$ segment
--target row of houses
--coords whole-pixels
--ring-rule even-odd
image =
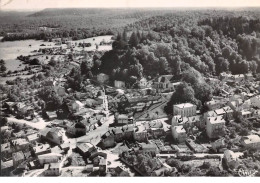
[[[224,81],[228,81],[229,80],[237,82],[245,81],[243,80],[253,81],[254,78],[252,73],[242,74],[233,75],[228,73],[222,72],[224,73],[220,73],[220,79]]]
[[[122,142],[124,140],[133,140],[134,136],[135,129],[134,125],[126,125],[122,127],[117,127],[111,128],[101,137],[101,141],[100,144],[101,148],[105,149],[106,148],[113,147],[115,146],[117,142]]]
[[[3,106],[4,109],[9,113],[19,117],[23,117],[32,116],[34,113],[34,107],[31,105],[29,105],[24,102],[6,102]]]
[[[147,79],[143,77],[136,82],[138,83],[136,83],[140,89],[147,88],[152,88],[156,89],[157,92],[162,92],[166,91],[169,92],[174,90],[177,86],[181,84],[181,82],[173,82],[173,75],[162,75],[160,76],[159,76],[153,80],[148,81]],[[109,79],[109,76],[103,73],[101,73],[97,75],[97,81],[101,83],[108,83]],[[126,83],[123,81],[119,80],[115,80],[114,83],[114,87],[119,88],[124,88],[126,87]]]
[[[65,43],[72,41],[72,38],[70,37],[66,37],[68,38],[55,38],[51,39],[51,42],[55,43],[55,45],[67,44]]]
[[[71,122],[66,125],[66,132],[71,135],[74,136],[82,136],[86,134],[86,133],[95,129],[99,126],[100,126],[107,120],[107,116],[105,114],[99,113],[97,114],[89,115],[87,119],[84,119],[80,121],[75,122]]]
[[[12,153],[10,155],[12,158],[7,161],[5,161],[1,160],[1,175],[4,176],[9,176],[12,171],[16,168],[18,168],[21,164],[22,163],[24,162],[27,157],[26,153],[23,152],[23,151],[20,151]]]
[[[177,106],[183,106],[185,107],[178,108],[178,113],[176,112],[175,114],[179,114],[172,117],[172,134],[175,140],[179,142],[184,142],[187,136],[185,128],[186,129],[190,127],[200,128],[201,129],[206,128],[206,131],[209,138],[216,138],[223,135],[224,133],[224,128],[226,120],[230,120],[233,119],[233,111],[229,106],[214,110],[215,111],[209,111],[205,113],[202,115],[196,115],[196,111],[194,105],[190,104],[180,104]]]
[[[13,153],[20,151],[27,152],[25,151],[29,151],[29,148],[30,144],[28,140],[24,138],[16,138],[18,139],[11,140],[11,141],[7,143],[1,144],[1,156],[2,160],[4,158],[8,159],[12,154]]]
[[[127,118],[127,122],[122,124],[128,124],[126,125],[120,126],[112,128],[109,129],[107,133],[105,133],[102,137],[101,143],[100,144],[102,148],[106,148],[113,147],[117,142],[121,142],[125,140],[128,141],[147,142],[149,137],[155,138],[155,139],[160,137],[165,136],[166,133],[161,122],[158,120],[154,120],[146,123],[135,125],[137,124],[129,124]]]
[[[25,139],[16,139],[7,144],[2,144],[1,147],[1,160],[2,158],[1,170],[3,170],[4,175],[9,175],[11,171],[20,166],[23,162],[26,167],[27,165],[32,169],[37,168],[45,166],[45,164],[55,163],[59,163],[64,157],[65,152],[69,151],[69,146],[65,144],[63,144],[59,147],[57,146],[53,148],[51,148],[49,144],[41,144],[37,142],[34,144],[29,143],[29,141]],[[11,155],[11,161],[9,157],[6,161],[2,161],[6,159],[2,156],[8,157],[4,154],[2,153],[8,153],[10,157]],[[49,175],[57,175],[54,173],[46,173]],[[11,148],[15,145],[16,149]],[[33,159],[30,162],[29,158]],[[58,148],[60,151],[56,152]],[[35,147],[31,148],[31,146],[32,145]],[[34,157],[34,159],[31,158]]]
[[[103,175],[106,173],[107,169],[107,154],[102,152],[98,152],[97,148],[92,144],[90,143],[78,143],[76,146],[76,150],[83,158],[88,163],[86,167],[88,172],[93,172],[96,166],[97,168],[98,166],[98,170],[101,175]]]
[[[227,103],[227,106],[220,108],[224,103],[219,102],[215,102],[211,104],[211,109],[215,109],[207,112],[202,115],[196,115],[196,106],[190,103],[178,104],[173,106],[173,113],[174,115],[172,119],[172,134],[175,140],[179,142],[184,142],[187,137],[186,130],[189,127],[207,128],[206,129],[207,134],[210,139],[218,138],[224,135],[224,130],[225,124],[227,120],[232,120],[236,117],[241,116],[246,119],[251,118],[254,116],[258,116],[257,111],[253,110],[252,107],[257,107],[259,100],[259,94],[244,102],[239,95],[239,97],[232,96]],[[254,103],[254,106],[251,104]]]

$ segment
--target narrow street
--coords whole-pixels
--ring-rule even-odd
[[[33,128],[35,128],[39,130],[44,129],[49,123],[50,122],[46,122],[41,118],[37,118],[38,120],[38,122],[33,122],[22,119],[17,119],[13,117],[9,117],[7,118],[8,122],[9,123],[13,123],[24,124]]]
[[[88,131],[86,135],[76,138],[70,138],[66,136],[66,132],[63,128],[61,131],[62,131],[63,138],[65,142],[66,143],[70,143],[70,147],[71,149],[75,149],[76,148],[76,144],[79,143],[89,142],[93,144],[93,145],[97,145],[100,141],[101,140],[101,136],[105,134],[107,131],[109,127],[109,125],[113,123],[114,121],[114,116],[109,116],[107,121],[102,124],[103,125],[98,127],[94,130],[89,132]]]
[[[96,129],[90,132],[89,132],[84,136],[80,137],[76,139],[76,142],[89,142],[93,144],[93,145],[97,145],[100,141],[101,140],[101,136],[105,134],[108,131],[109,125],[113,123],[114,121],[114,116],[109,116],[107,121]]]

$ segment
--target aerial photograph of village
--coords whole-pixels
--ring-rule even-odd
[[[109,0],[113,6],[102,5],[103,0],[72,0],[51,0],[2,0],[0,8],[0,77],[1,173],[3,177],[180,177],[260,177],[260,1],[256,0],[239,2],[251,2],[252,7],[245,4],[232,7],[232,2],[215,8],[193,3],[183,6],[190,0],[182,0],[178,6],[168,0],[161,0],[163,7],[157,7],[158,3],[134,4],[135,0],[123,1],[121,5],[115,0]],[[123,6],[128,1],[129,9]],[[193,0],[199,2],[205,0]]]

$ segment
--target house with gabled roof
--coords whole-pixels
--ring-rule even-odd
[[[29,135],[26,137],[28,141],[32,144],[37,144],[35,143],[39,142],[40,138],[40,134],[39,133],[35,133],[30,135]]]
[[[221,107],[222,103],[220,100],[212,100],[205,103],[205,105],[210,109],[208,110],[213,110],[217,109]]]
[[[254,79],[254,77],[252,73],[246,73],[245,76],[246,80],[251,81],[255,80]]]
[[[112,176],[123,177],[128,177],[131,175],[121,167],[119,166],[118,166],[114,168],[108,168],[108,172],[110,172]]]
[[[34,153],[36,156],[44,154],[51,153],[51,149],[49,144],[38,144],[34,147],[33,148]]]
[[[156,144],[152,143],[148,144],[142,144],[144,143],[140,144],[141,145],[140,150],[144,152],[153,152],[157,153],[158,152],[158,148],[157,148]]]
[[[79,153],[80,154],[85,158],[87,158],[96,153],[97,151],[96,147],[90,143],[80,143],[78,144],[77,144],[76,148]]]
[[[124,139],[127,140],[133,140],[133,135],[135,130],[134,125],[126,125],[122,127],[122,130],[124,134]]]
[[[87,130],[87,129],[86,125],[82,122],[78,122],[76,123],[71,123],[67,124],[67,130],[66,132],[71,135],[76,136],[81,136],[86,134]]]
[[[19,139],[11,140],[11,144],[13,149],[13,152],[22,151],[29,151],[29,147],[30,143],[25,139],[23,138],[17,138]]]
[[[62,144],[64,142],[63,137],[63,135],[60,129],[55,127],[51,128],[46,128],[40,132],[41,136],[41,138],[48,141],[58,145]]]
[[[217,138],[222,136],[224,135],[224,131],[225,123],[226,122],[223,116],[219,116],[215,117],[210,117],[206,118],[206,130],[208,137],[214,139],[212,138]]]
[[[5,102],[3,106],[3,108],[6,108],[7,110],[7,112],[12,113],[14,113],[14,106],[17,104],[14,102]]]
[[[170,91],[174,90],[176,86],[180,84],[180,82],[177,83],[179,84],[173,84],[171,81],[173,77],[173,75],[162,75],[158,77],[154,80],[153,87],[159,92],[168,90]]]
[[[61,163],[52,163],[48,164],[45,164],[44,167],[44,175],[47,176],[59,176],[61,173]]]
[[[148,83],[146,78],[144,77],[142,77],[138,82],[140,88],[144,88],[148,87]]]
[[[222,107],[224,108],[217,109],[214,111],[217,115],[218,116],[223,116],[225,120],[230,120],[234,119],[233,114],[234,116],[234,111],[230,108],[232,107],[227,106],[226,107]]]
[[[124,136],[124,134],[121,128],[122,127],[116,127],[118,128],[113,128],[112,131],[113,134],[116,142],[119,142],[123,140]]]
[[[105,159],[100,159],[99,166],[99,171],[101,174],[105,174],[107,170],[107,160]]]
[[[251,149],[260,149],[260,137],[257,135],[247,135],[249,136],[245,136],[241,138],[241,143],[243,147],[244,145],[244,148]]]
[[[105,133],[101,138],[100,147],[103,149],[114,147],[116,144],[114,135],[112,131],[111,132],[109,131]]]
[[[62,160],[62,156],[63,157],[61,154],[55,153],[46,153],[48,154],[43,154],[38,156],[38,158],[40,165],[42,165],[52,163],[57,163]]]
[[[1,158],[7,158],[11,157],[13,151],[11,147],[11,143],[10,142],[6,142],[8,143],[1,144]]]

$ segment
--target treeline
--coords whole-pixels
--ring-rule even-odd
[[[86,29],[73,29],[69,30],[63,29],[61,29],[56,31],[50,32],[44,31],[46,32],[40,31],[36,31],[29,33],[22,33],[6,34],[2,40],[3,41],[10,41],[23,40],[32,39],[49,41],[50,40],[53,38],[65,38],[72,37],[73,40],[77,40],[84,39],[97,36],[109,35],[113,35],[115,31],[110,29],[104,29],[98,30],[92,29],[94,30]]]
[[[40,61],[36,58],[32,59],[30,59],[30,54],[29,56],[25,56],[21,55],[17,57],[17,59],[25,63],[25,64],[36,65],[40,65]]]

